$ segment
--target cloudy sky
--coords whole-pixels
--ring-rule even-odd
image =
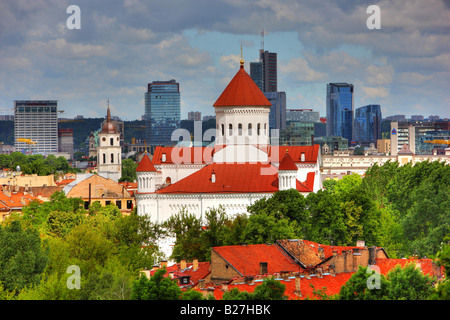
[[[144,112],[144,95],[148,82],[175,79],[180,83],[182,118],[186,118],[188,111],[201,111],[203,116],[215,114],[212,105],[239,68],[241,43],[248,73],[250,61],[257,61],[261,43],[260,30],[265,30],[264,49],[278,54],[278,90],[287,92],[287,108],[310,108],[320,111],[321,116],[325,116],[326,84],[330,82],[349,82],[355,85],[355,107],[371,104],[381,104],[383,116],[398,114],[450,117],[450,0],[393,0],[389,1],[307,0],[220,0],[163,1],[113,0],[68,1],[60,0],[1,0],[0,5],[0,114],[13,114],[14,100],[37,99],[59,99],[59,107],[64,111],[63,118],[76,116],[95,117],[105,116],[108,98],[112,113],[126,120],[139,119]],[[69,5],[78,5],[81,11],[81,29],[69,30],[65,24],[70,15],[66,11]],[[369,30],[366,23],[370,15],[366,11],[369,5],[377,5],[381,10],[381,29]]]

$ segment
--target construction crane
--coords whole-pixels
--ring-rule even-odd
[[[31,146],[32,145],[34,145],[38,142],[28,138],[17,138],[17,141],[20,142],[25,142],[28,146],[29,153],[32,153]]]

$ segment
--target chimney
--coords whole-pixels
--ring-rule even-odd
[[[166,154],[164,153],[163,152],[161,160],[162,162],[166,162]]]
[[[162,260],[161,262],[160,260],[160,267],[163,268],[167,268],[167,261],[166,260]]]
[[[365,247],[365,241],[363,240],[357,240],[356,246],[359,247]]]
[[[305,162],[305,154],[303,151],[301,154],[301,162]]]
[[[318,278],[322,278],[322,274],[323,272],[322,267],[318,267],[317,269],[316,267],[315,273],[317,277]]]
[[[155,271],[159,269],[159,265],[155,264],[154,266],[153,264],[152,271]]]
[[[227,292],[228,290],[228,282],[224,281],[223,283],[222,281],[222,291]]]
[[[186,259],[181,259],[180,264],[180,269],[182,270],[186,269]]]
[[[376,252],[376,247],[374,246],[370,247],[369,248],[369,258],[368,263],[369,265],[373,265],[375,264]]]
[[[197,270],[199,266],[198,264],[198,260],[199,259],[195,258],[193,260],[193,271]]]
[[[335,267],[334,266],[330,266],[329,271],[329,272],[331,276],[335,276]]]
[[[198,286],[200,289],[204,289],[205,283],[205,279],[199,279],[198,282]]]
[[[300,272],[299,274],[299,272],[295,272],[295,289],[294,293],[298,296],[300,297],[302,296],[301,291]]]

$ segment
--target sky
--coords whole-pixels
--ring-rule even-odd
[[[288,109],[313,109],[326,117],[326,84],[332,82],[348,82],[354,85],[354,107],[380,103],[383,117],[399,114],[450,117],[450,0],[392,0],[388,1],[336,0],[215,0],[167,1],[108,0],[72,1],[56,0],[1,0],[0,5],[0,114],[13,114],[14,100],[58,100],[58,108],[65,111],[59,117],[105,117],[108,98],[112,115],[127,120],[140,119],[144,113],[147,84],[153,81],[174,79],[180,83],[182,120],[186,118],[189,111],[200,111],[203,115],[214,115],[213,104],[238,70],[242,44],[245,68],[249,74],[249,62],[257,60],[261,46],[261,31],[264,30],[264,49],[278,54],[278,91],[286,92]],[[69,29],[66,22],[73,14],[66,11],[71,4],[80,7],[80,29]],[[380,29],[368,29],[367,22],[373,13],[366,10],[371,4],[380,7]]]

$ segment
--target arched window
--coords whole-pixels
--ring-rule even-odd
[[[241,136],[242,136],[242,125],[240,122],[238,125],[238,135]]]
[[[107,163],[106,162],[106,155],[107,154],[103,153],[103,164]]]
[[[114,139],[112,138],[110,138],[110,145],[113,146],[114,144]]]
[[[248,125],[248,135],[251,136],[252,134],[252,125],[250,122]]]
[[[221,131],[223,137],[224,135],[224,124],[221,125]]]
[[[111,153],[111,163],[114,163],[114,155],[115,154]]]
[[[264,126],[264,134],[267,135],[267,123],[265,123]]]
[[[261,126],[259,122],[257,125],[257,135],[260,135],[260,132]]]
[[[232,124],[229,124],[229,136],[232,136],[232,133],[233,129]]]

